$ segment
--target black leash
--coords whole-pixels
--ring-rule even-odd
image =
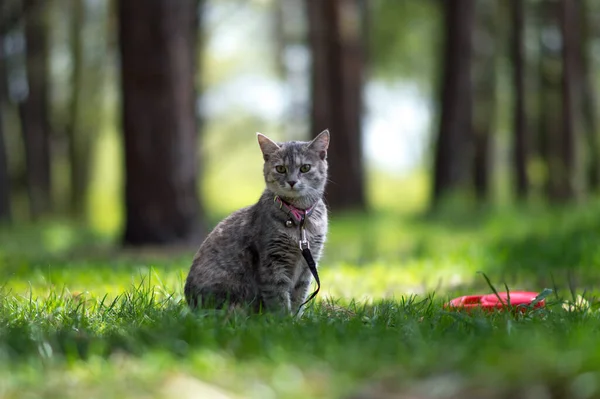
[[[274,202],[278,208],[284,211],[289,218],[285,224],[286,227],[299,226],[300,230],[300,234],[299,247],[311,273],[317,284],[317,289],[297,308],[296,315],[300,310],[301,308],[313,299],[314,299],[320,290],[320,281],[315,261],[310,250],[310,244],[306,237],[305,225],[306,219],[312,213],[316,206],[314,205],[307,209],[299,209],[286,202],[275,194]]]
[[[297,312],[299,312],[301,308],[315,297],[318,293],[320,289],[320,281],[318,273],[315,262],[310,251],[310,246],[309,242],[306,237],[306,233],[304,225],[305,223],[305,217],[303,217],[300,226],[301,237],[299,242],[299,246],[302,252],[302,254],[308,266],[310,271],[314,278],[317,283],[317,287],[315,291],[299,306]]]

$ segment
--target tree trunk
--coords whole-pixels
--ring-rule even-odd
[[[24,0],[24,6],[28,9],[25,20],[26,60],[26,70],[28,86],[28,96],[19,106],[19,110],[24,138],[29,199],[31,217],[35,219],[51,210],[51,168],[50,127],[48,113],[49,106],[48,95],[48,32],[46,18],[46,7],[42,4],[35,4],[36,0]]]
[[[525,6],[522,0],[511,0],[511,7],[512,30],[511,39],[512,73],[514,91],[513,96],[513,154],[514,164],[513,164],[515,191],[518,198],[522,200],[528,196],[529,188],[529,181],[527,172],[528,154],[528,140],[526,114],[525,89],[525,23],[524,10]]]
[[[536,10],[539,17],[539,43],[540,47],[539,66],[540,85],[538,93],[538,146],[541,160],[545,166],[545,173],[544,190],[548,198],[553,201],[558,200],[561,195],[560,190],[561,181],[560,160],[561,117],[561,103],[562,97],[560,85],[562,62],[559,43],[554,40],[547,40],[553,37],[548,33],[555,32],[559,29],[557,22],[559,10],[557,1],[539,2]]]
[[[311,129],[313,136],[328,128],[332,135],[331,142],[328,153],[330,182],[327,187],[326,198],[328,205],[333,209],[365,209],[366,205],[363,172],[361,127],[363,110],[362,93],[364,73],[364,62],[365,48],[363,26],[364,22],[359,0],[307,0],[310,43],[312,51],[312,89]]]
[[[10,187],[10,182],[8,170],[7,152],[4,137],[3,105],[0,100],[0,223],[11,221]]]
[[[281,0],[274,3],[273,32],[274,52],[276,60],[275,66],[278,77],[281,81],[284,95],[287,99],[281,120],[277,127],[282,131],[285,140],[292,140],[306,134],[310,127],[310,121],[307,121],[307,100],[305,90],[306,85],[305,68],[301,63],[292,62],[292,57],[300,51],[309,51],[309,45],[306,39],[306,16],[303,12],[306,8],[304,2],[296,0]]]
[[[124,137],[126,225],[123,240],[126,245],[187,243],[200,238],[200,210],[197,186],[198,167],[197,150],[196,87],[195,83],[198,4],[196,0],[130,0],[118,2],[122,90],[122,120]]]
[[[10,1],[2,0],[0,3],[0,36],[4,36],[12,30],[16,28],[22,20],[24,15],[26,15],[30,10],[43,2],[45,0],[25,0],[21,1],[17,0]]]
[[[10,193],[10,178],[9,174],[6,144],[4,136],[4,116],[6,95],[7,91],[6,87],[6,76],[4,46],[4,36],[0,30],[0,223],[6,222],[10,222],[12,214],[11,210]],[[0,0],[0,9],[4,9],[4,1]]]
[[[82,87],[83,47],[82,32],[84,21],[84,4],[83,0],[71,0],[70,43],[72,70],[70,85],[71,92],[69,102],[69,120],[66,127],[67,141],[68,139],[70,175],[70,209],[74,216],[78,217],[82,215],[84,210],[85,196],[87,187],[88,151],[82,146],[81,139],[81,135],[87,133],[80,131],[79,119],[81,115],[81,99]]]
[[[588,1],[582,0],[580,4],[579,15],[581,19],[582,33],[580,61],[581,63],[581,101],[582,119],[586,141],[587,157],[586,173],[588,189],[593,192],[597,192],[600,188],[600,144],[598,140],[598,133],[597,129],[598,125],[596,117],[597,99],[594,87],[594,77],[592,73],[595,69],[592,54],[592,44],[596,37],[597,33],[596,26],[597,20],[593,15],[590,9]]]
[[[273,25],[273,31],[272,35],[275,57],[275,70],[277,71],[278,79],[285,80],[287,76],[287,71],[285,59],[285,52],[288,40],[286,32],[286,20],[285,9],[287,5],[286,0],[282,0],[275,3],[273,10],[274,13],[272,17]]]
[[[496,104],[496,45],[495,40],[497,32],[496,25],[497,8],[496,3],[478,0],[477,4],[476,33],[473,45],[473,91],[474,95],[473,108],[474,162],[474,182],[475,192],[479,200],[483,200],[489,195],[490,185],[491,164],[490,159],[492,140],[492,133]]]
[[[574,6],[574,0],[561,0],[561,30],[563,38],[562,54],[563,64],[561,84],[562,90],[562,122],[560,162],[561,166],[561,182],[560,186],[561,198],[567,200],[576,197],[577,176],[576,153],[576,121],[575,102],[577,90],[577,78],[579,74],[577,58],[577,48],[579,44],[579,38],[576,32],[578,28],[577,17]]]
[[[441,111],[440,124],[436,144],[434,164],[433,193],[433,202],[434,206],[446,195],[454,191],[469,186],[472,161],[472,129],[471,124],[472,114],[471,81],[472,35],[474,20],[474,0],[447,0],[442,3],[444,8],[445,32],[444,63],[441,92]]]
[[[4,137],[4,96],[5,90],[3,86],[5,80],[4,57],[2,45],[3,43],[3,38],[0,34],[0,223],[11,221],[10,185],[10,179],[9,175],[6,145]]]

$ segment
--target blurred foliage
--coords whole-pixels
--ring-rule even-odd
[[[369,3],[371,7],[369,22],[370,43],[371,48],[369,53],[373,71],[375,77],[390,80],[406,79],[418,82],[427,89],[432,89],[431,82],[435,82],[439,69],[436,60],[442,44],[441,27],[441,20],[442,16],[439,1],[433,0],[375,0]]]

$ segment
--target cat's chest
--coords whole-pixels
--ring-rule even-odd
[[[304,237],[308,240],[311,246],[319,245],[322,241],[325,234],[326,224],[318,220],[316,221],[311,220],[306,222],[303,229],[297,225],[290,225],[288,224],[283,226],[279,229],[280,233],[286,238],[287,245],[295,249],[299,249],[299,243]]]

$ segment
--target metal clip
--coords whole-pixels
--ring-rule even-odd
[[[304,227],[302,225],[301,230],[301,238],[299,242],[299,246],[301,250],[308,249],[310,249],[310,245],[309,242],[306,237],[306,231]]]
[[[276,195],[274,197],[274,203],[277,204],[278,202],[279,206],[279,209],[282,209],[283,205],[283,203],[281,199]]]

